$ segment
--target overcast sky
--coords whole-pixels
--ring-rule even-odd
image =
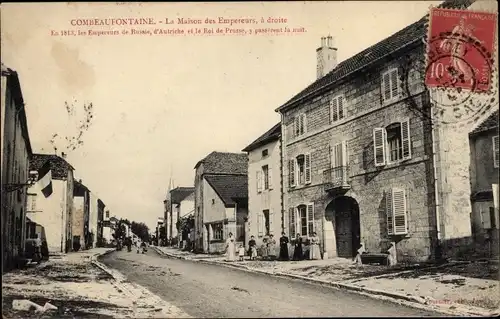
[[[338,61],[344,60],[422,17],[436,1],[362,1],[308,3],[231,3],[121,4],[103,3],[81,4],[1,4],[2,62],[18,72],[26,105],[31,143],[35,152],[54,153],[49,141],[54,133],[64,136],[72,136],[76,123],[68,120],[64,102],[72,102],[81,109],[85,102],[93,102],[95,116],[90,128],[83,136],[84,145],[69,153],[68,160],[76,168],[75,175],[104,201],[112,215],[146,223],[153,229],[158,217],[163,215],[163,203],[171,174],[177,186],[192,186],[194,181],[194,164],[213,150],[238,152],[281,119],[274,110],[316,79],[316,50],[322,36],[332,35],[338,48]],[[121,17],[149,17],[159,20],[163,19],[221,17],[230,18],[265,17],[287,18],[287,27],[305,27],[306,33],[284,36],[147,36],[143,35],[86,37],[82,36],[66,37],[51,36],[51,30],[78,30],[70,24],[71,19],[86,18],[117,18]],[[84,27],[80,30],[105,30],[100,27]]]

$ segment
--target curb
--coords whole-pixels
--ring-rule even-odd
[[[432,304],[432,299],[428,300],[423,298],[412,295],[407,295],[380,290],[362,287],[360,286],[311,278],[303,276],[284,273],[282,272],[272,272],[256,269],[252,269],[243,265],[235,265],[223,263],[219,261],[214,261],[199,259],[192,259],[164,252],[155,247],[154,249],[161,255],[178,259],[191,261],[237,269],[249,272],[258,273],[277,277],[294,279],[314,283],[330,286],[339,289],[347,290],[377,299],[381,297],[386,300],[402,304],[406,306],[423,310],[432,311],[454,316],[468,316],[489,317],[498,315],[498,311],[486,311],[481,308],[469,309],[452,309],[451,307],[457,308],[457,304],[453,304],[448,308],[436,304]],[[432,266],[424,269],[437,269],[445,267],[443,264],[439,266]],[[403,273],[410,272],[405,270]],[[400,273],[394,273],[393,275]],[[373,278],[379,278],[379,276]]]

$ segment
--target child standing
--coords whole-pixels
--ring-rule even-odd
[[[239,256],[239,260],[242,261],[244,260],[245,250],[244,246],[242,245],[244,244],[240,244],[240,246],[238,252]]]

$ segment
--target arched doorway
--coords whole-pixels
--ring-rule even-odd
[[[360,223],[359,206],[357,202],[354,198],[346,196],[340,196],[336,198],[327,206],[326,210],[333,213],[331,219],[334,225],[334,229],[337,255],[338,257],[351,258],[355,256],[360,244]]]

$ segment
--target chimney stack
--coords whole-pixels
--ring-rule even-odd
[[[337,64],[337,48],[334,47],[334,42],[333,37],[329,35],[328,37],[321,37],[321,46],[317,50],[317,79],[321,78],[331,71],[336,68]]]
[[[61,157],[64,159],[66,159],[66,153],[62,152],[61,153]]]

